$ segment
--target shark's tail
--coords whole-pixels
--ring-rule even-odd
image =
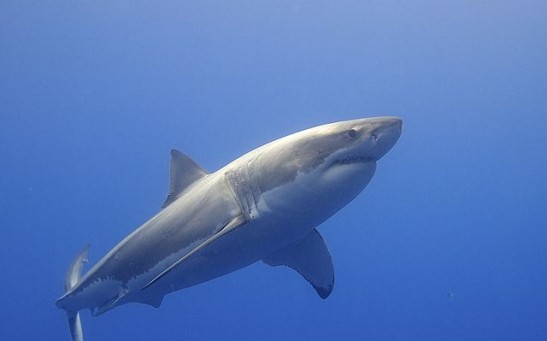
[[[86,245],[78,254],[74,259],[71,264],[66,275],[65,282],[65,293],[72,289],[77,284],[80,279],[82,269],[84,264],[88,261],[87,256],[90,246]],[[83,341],[83,333],[79,313],[78,311],[74,312],[66,310],[69,326],[71,333],[73,341]]]

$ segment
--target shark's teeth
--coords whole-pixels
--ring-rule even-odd
[[[340,165],[345,165],[357,163],[364,163],[368,162],[375,161],[373,158],[360,156],[350,156],[343,159],[341,159],[334,161],[331,165],[331,166]]]

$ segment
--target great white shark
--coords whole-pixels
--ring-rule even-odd
[[[189,157],[176,150],[171,150],[170,185],[167,199],[158,213],[121,241],[81,278],[80,273],[86,260],[89,247],[85,247],[72,262],[65,280],[65,293],[55,303],[67,313],[73,340],[83,340],[79,311],[87,308],[96,316],[126,303],[134,302],[159,307],[165,295],[225,275],[261,260],[271,266],[285,265],[297,271],[311,284],[322,299],[327,298],[333,289],[334,273],[331,257],[323,239],[316,228],[352,200],[366,187],[376,170],[376,164],[395,144],[401,135],[402,119],[395,117],[375,117],[331,123],[301,131],[266,144],[242,156],[215,172],[208,173]]]

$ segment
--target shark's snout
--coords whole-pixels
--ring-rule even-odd
[[[374,127],[371,132],[371,139],[375,145],[373,157],[377,160],[384,156],[396,143],[401,135],[402,129],[402,119],[395,117],[378,117],[380,118],[375,118],[375,122],[373,124]]]

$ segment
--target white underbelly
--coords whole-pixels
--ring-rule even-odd
[[[284,224],[274,223],[270,221],[258,220],[247,224],[225,235],[198,252],[156,283],[145,290],[142,294],[153,296],[163,296],[171,292],[186,288],[217,278],[245,267],[260,260],[279,249],[293,242],[306,235],[313,227],[306,227]]]

